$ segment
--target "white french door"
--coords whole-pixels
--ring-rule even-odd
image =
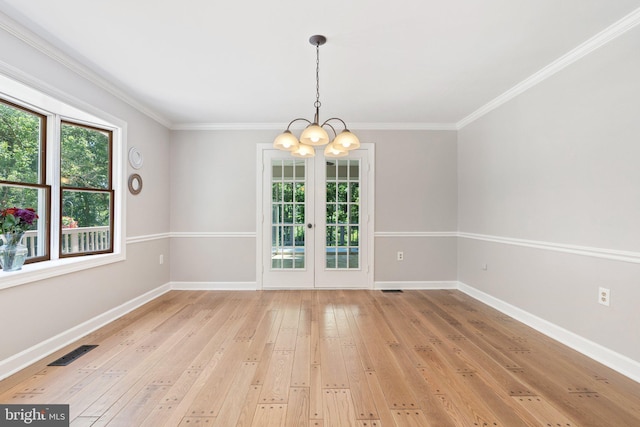
[[[374,147],[364,147],[350,153],[348,157],[326,160],[320,151],[314,158],[305,159],[293,158],[289,153],[265,148],[261,148],[262,168],[261,200],[262,214],[259,223],[261,246],[259,263],[262,288],[372,288],[372,272],[370,268],[372,253],[371,245],[373,226],[370,214],[372,204],[371,167]]]

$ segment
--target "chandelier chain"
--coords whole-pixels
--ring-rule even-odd
[[[319,92],[319,48],[320,44],[318,42],[316,45],[316,100],[314,104],[314,106],[317,110],[321,105],[321,104],[319,100],[320,97]]]

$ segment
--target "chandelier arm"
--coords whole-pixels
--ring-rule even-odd
[[[331,128],[334,134],[334,139],[337,135],[335,128],[330,124],[326,122],[328,121],[325,121],[322,125],[321,127],[324,127],[325,125]]]
[[[288,124],[286,130],[289,130],[290,126],[297,121],[304,121],[308,123],[309,124],[313,124],[308,119],[302,118],[297,118],[293,120]]]
[[[341,122],[345,130],[348,130],[347,127],[346,123],[341,119],[336,117],[335,117],[325,120],[325,122],[321,125],[324,126],[325,124],[331,126],[327,123],[333,120],[336,120]],[[334,131],[335,133],[335,130]]]

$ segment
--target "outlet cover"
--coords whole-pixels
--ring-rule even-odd
[[[610,306],[610,289],[601,287],[599,287],[598,296],[598,302],[603,305],[608,306]]]

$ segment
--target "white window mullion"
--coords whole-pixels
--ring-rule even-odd
[[[47,182],[51,187],[51,201],[50,248],[51,260],[59,259],[61,213],[59,208],[60,204],[60,129],[61,118],[60,115],[52,115],[48,117],[47,142]]]

